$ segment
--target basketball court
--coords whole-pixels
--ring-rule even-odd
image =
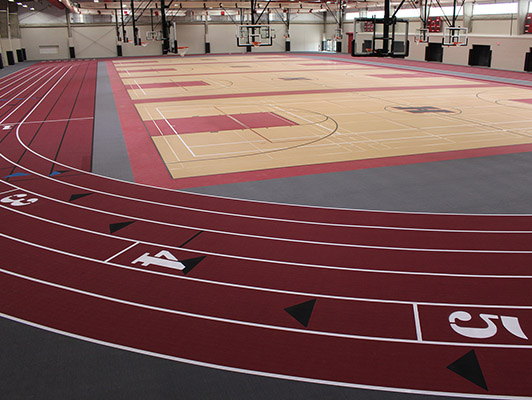
[[[481,149],[483,154],[504,152],[510,149],[528,149],[532,136],[530,88],[427,72],[372,66],[340,58],[335,60],[276,55],[233,56],[154,58],[140,62],[119,60],[107,64],[115,75],[115,90],[123,88],[128,92],[121,100],[131,102],[138,116],[131,113],[123,118],[139,118],[156,149],[168,172],[178,186],[181,178],[211,177],[245,172],[247,179],[252,179],[253,173],[267,176],[269,170],[296,167],[301,171],[308,167],[319,165],[347,168],[363,161],[408,156],[412,162],[428,153],[439,155],[444,159],[453,151],[465,157]]]
[[[530,302],[532,212],[501,213],[496,207],[482,213],[463,176],[469,175],[491,187],[496,204],[519,187],[528,188],[532,143],[532,78],[527,74],[433,65],[408,61],[310,54],[251,54],[41,62],[1,79],[0,180],[1,242],[5,251],[0,273],[1,322],[5,333],[4,359],[8,365],[5,393],[11,398],[40,391],[55,399],[87,387],[86,395],[109,397],[144,395],[148,397],[229,398],[424,399],[432,395],[440,398],[523,399],[531,397],[532,306]],[[407,187],[408,208],[398,207],[395,192],[407,178],[415,183]],[[335,186],[348,207],[329,207],[327,185]],[[297,200],[268,201],[285,184]],[[368,195],[373,208],[360,208],[352,187]],[[458,201],[442,212],[435,197]],[[304,206],[295,204],[317,194],[326,199]],[[428,184],[440,167],[439,193]],[[374,205],[385,196],[393,206],[383,210]],[[247,187],[257,191],[261,199],[240,195]],[[428,199],[430,211],[420,211],[418,197]],[[380,173],[388,177],[372,188],[369,184]],[[529,206],[527,195],[508,204]],[[129,168],[131,180],[114,176]],[[468,201],[478,208],[464,213]],[[444,175],[449,164],[457,175]],[[501,162],[500,157],[512,158],[514,163]],[[469,174],[482,163],[477,176]]]

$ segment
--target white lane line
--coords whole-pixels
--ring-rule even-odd
[[[252,370],[227,366],[178,357],[135,348],[101,340],[61,330],[26,320],[4,313],[0,313],[0,317],[19,323],[53,333],[99,345],[140,354],[202,367],[212,368],[224,371],[243,373],[251,375],[272,378],[289,380],[306,383],[321,384],[332,386],[400,393],[444,396],[477,399],[489,399],[500,400],[502,395],[493,395],[435,391],[416,389],[411,389],[379,386],[360,384],[310,378]],[[530,400],[530,396],[504,396],[505,399],[512,400]]]
[[[0,191],[0,195],[6,194],[12,192],[19,190],[18,188],[15,188],[13,189],[1,192]]]
[[[156,107],[156,111],[159,113],[166,123],[178,138],[191,154],[194,158],[198,157],[186,143],[181,136],[174,128],[161,112],[158,107]]]
[[[167,135],[164,135],[158,124],[154,118],[152,116],[148,108],[144,108],[152,122],[155,126],[159,132],[161,136],[172,153],[177,161],[178,162],[180,162],[180,159],[169,142],[167,138]],[[155,142],[152,137],[152,140],[155,144]]]
[[[445,307],[460,307],[498,309],[527,310],[532,309],[532,305],[497,305],[429,302],[419,301],[414,302],[406,300],[385,299],[365,298],[304,292],[289,290],[267,288],[259,286],[255,286],[198,278],[184,276],[149,270],[121,264],[114,263],[80,255],[52,248],[42,245],[4,234],[0,233],[0,236],[26,245],[66,256],[107,265],[112,267],[155,275],[162,276],[173,279],[179,279],[220,286],[272,293],[277,293],[300,296],[324,298],[328,299],[389,304],[397,304]],[[213,256],[220,256],[215,253],[208,253],[188,250],[170,246],[163,246],[148,242],[138,241],[141,244],[152,245],[161,248],[180,250],[197,254],[201,254]],[[264,260],[250,260],[265,263],[277,263]],[[514,279],[531,278],[530,276],[520,277],[513,277]],[[131,239],[121,238],[116,238],[128,242],[132,241]],[[77,230],[91,233],[91,231],[79,228]],[[101,236],[112,237],[112,235],[106,234],[101,234]],[[347,269],[348,271],[353,272],[352,270]]]
[[[293,207],[311,209],[331,210],[354,211],[372,213],[381,213],[405,215],[425,215],[430,216],[434,215],[441,216],[468,216],[489,217],[493,216],[508,217],[531,217],[532,214],[501,214],[493,213],[489,214],[461,213],[441,213],[419,212],[412,211],[406,212],[402,211],[380,210],[358,209],[350,208],[317,206],[293,204],[289,203],[281,203],[270,201],[265,201],[238,199],[217,195],[210,195],[191,192],[185,192],[173,189],[163,188],[145,184],[135,183],[88,172],[74,167],[51,160],[38,153],[28,148],[20,139],[17,134],[17,137],[22,146],[39,157],[57,165],[85,174],[98,177],[105,180],[116,181],[130,185],[145,187],[162,191],[167,191],[181,193],[188,195],[203,197],[207,198],[228,200],[240,203],[242,202],[246,203],[276,205],[281,205],[287,207]],[[227,215],[237,215],[242,217],[276,220],[272,218],[267,218],[248,215],[227,213]],[[318,223],[310,221],[297,221],[287,220],[287,222],[309,223],[310,224],[325,225],[322,223]],[[431,230],[430,229],[404,228],[386,227],[391,229]],[[491,231],[494,233],[501,233],[506,232],[519,233],[522,231]],[[217,213],[217,212],[209,210],[201,210],[205,212]],[[121,197],[110,193],[106,193],[107,195]],[[440,230],[443,231],[461,231],[459,230]],[[137,201],[149,202],[144,200],[134,199]],[[471,230],[468,232],[476,232]],[[158,203],[164,205],[164,203]]]
[[[49,73],[45,73],[47,74],[42,75],[36,80],[34,80],[34,75],[32,74],[28,74],[29,78],[25,80],[6,92],[1,94],[0,95],[2,97],[6,96],[9,93],[13,91],[21,86],[24,86],[24,89],[16,94],[11,98],[6,100],[4,104],[0,105],[0,109],[1,109],[9,104],[9,102],[15,99],[20,96],[33,85],[37,83],[39,80],[44,79],[44,77]],[[32,82],[28,87],[27,83],[28,81],[32,81]],[[23,79],[27,76],[25,76],[20,79]]]
[[[15,108],[5,117],[0,122],[1,125],[3,123],[14,113],[35,94],[51,80],[65,68],[61,67],[38,88],[30,95]],[[24,118],[21,122],[21,123],[25,121],[34,110],[36,106],[32,108],[32,109]],[[72,69],[72,66],[68,68],[68,69],[58,81],[59,82],[64,76],[67,73]],[[41,100],[37,103],[39,104],[45,99],[50,90],[41,98]],[[57,83],[53,86],[54,88],[57,84]]]
[[[325,246],[365,249],[382,250],[392,250],[414,252],[445,253],[495,254],[532,254],[532,250],[508,250],[452,249],[420,248],[369,245],[346,243],[342,243],[295,239],[259,235],[227,231],[194,226],[157,221],[130,215],[117,213],[89,207],[60,200],[25,189],[20,188],[26,192],[54,202],[102,214],[128,219],[133,219],[139,221],[158,225],[197,231],[200,230],[215,234],[265,240]],[[45,178],[46,176],[33,171],[32,174]],[[19,187],[9,182],[5,181],[4,183],[13,187]],[[20,166],[18,167],[28,171],[32,171]],[[0,157],[5,158],[1,153]]]
[[[417,302],[412,304],[413,308],[414,318],[415,322],[416,332],[417,341],[421,342],[422,340],[423,342],[422,335],[420,322],[418,306]]]
[[[125,196],[78,185],[71,183],[57,180],[47,176],[42,176],[46,179],[49,179],[62,184],[84,190],[88,190],[111,197],[120,198],[132,201],[166,207],[220,215],[224,215],[252,219],[304,224],[310,225],[343,227],[413,231],[475,233],[494,233],[531,234],[532,230],[489,230],[455,229],[421,228],[370,225],[350,224],[330,223],[267,217],[202,209],[158,202]],[[21,140],[17,131],[17,138],[20,144],[27,150],[40,158],[80,173],[85,175],[96,176],[105,180],[118,181],[123,183],[132,184],[132,183],[91,173],[50,159],[36,152],[30,148]],[[407,215],[438,215],[461,216],[478,216],[527,217],[532,217],[532,214],[453,214],[405,212],[383,211],[385,213]],[[329,207],[302,206],[285,203],[280,203],[249,200],[250,203],[281,205],[281,206],[315,209],[322,209],[350,211],[361,211],[371,213],[382,213],[378,210],[370,210],[348,209]],[[181,192],[169,189],[140,184],[134,184],[139,186],[168,191],[203,196],[192,192]],[[204,195],[207,197],[217,198],[239,202],[248,202],[248,200],[244,200],[212,195]],[[35,172],[19,165],[2,155],[5,160],[30,172]]]
[[[52,178],[25,167],[9,159],[0,152],[0,157],[13,165],[31,173],[54,182],[79,189],[87,190],[107,196],[148,204],[211,214],[231,216],[252,219],[310,225],[339,227],[350,228],[377,229],[403,231],[420,231],[450,233],[476,233],[519,234],[532,234],[531,230],[516,231],[484,230],[470,230],[448,229],[426,228],[392,227],[386,226],[328,223],[295,220],[278,218],[265,217],[250,215],[217,211],[200,209],[189,207],[169,204],[146,200],[138,199],[102,191],[95,189]],[[16,134],[22,146],[27,150],[41,158],[54,163],[49,159],[37,153],[20,141],[18,129]],[[55,165],[63,165],[71,170],[78,171],[84,174],[86,172],[75,168],[71,168],[56,161]],[[60,200],[52,199],[55,202]],[[199,228],[190,228],[194,230]]]
[[[3,97],[10,93],[14,90],[21,86],[25,86],[23,90],[17,93],[16,95],[9,99],[4,99],[5,103],[0,106],[0,109],[5,107],[8,103],[16,98],[26,91],[29,88],[26,82],[34,80],[32,84],[30,86],[36,83],[43,78],[46,74],[40,77],[39,79],[35,80],[35,76],[34,73],[27,73],[29,74],[23,76],[12,83],[14,83],[27,77],[29,78],[27,79],[15,86],[10,89],[6,92],[4,93],[0,93],[0,97]],[[42,74],[42,71],[31,71],[34,72],[41,72]],[[47,68],[44,69],[48,69],[48,66]]]
[[[43,285],[107,301],[135,307],[141,309],[160,312],[169,314],[224,323],[249,327],[294,333],[339,338],[343,338],[370,341],[414,344],[465,347],[476,346],[474,347],[517,349],[532,349],[532,345],[501,344],[487,343],[428,341],[419,341],[416,339],[407,339],[375,336],[359,335],[335,332],[322,331],[294,328],[234,319],[194,313],[150,305],[117,298],[71,287],[36,278],[1,268],[0,273]]]
[[[78,117],[80,118],[59,119],[55,119],[36,121],[27,121],[23,123],[15,122],[10,124],[14,126],[19,125],[43,124],[48,123],[64,122],[75,121],[89,120],[93,120],[95,118],[93,117]]]
[[[117,257],[122,254],[131,249],[139,243],[138,241],[137,241],[132,244],[124,249],[120,251],[108,258],[104,261],[106,263]]]
[[[138,82],[135,80],[137,79],[133,79],[134,82],[137,87],[141,90],[144,95],[146,95],[146,93],[142,88]]]

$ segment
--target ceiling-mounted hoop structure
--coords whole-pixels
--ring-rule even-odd
[[[442,42],[442,46],[467,46],[468,42],[468,29],[464,27],[452,27],[450,26],[445,28],[444,36]]]
[[[266,46],[273,46],[273,39],[275,38],[274,31],[270,25],[239,25],[237,28],[237,46],[240,47],[255,46],[253,47]]]
[[[146,41],[158,41],[162,40],[162,32],[160,31],[147,31],[146,34]]]
[[[409,21],[405,19],[391,18],[387,20],[384,18],[355,18],[353,36],[351,56],[354,56],[407,57],[409,53],[408,31],[409,27]],[[366,27],[366,22],[372,22],[373,26],[373,32],[367,32]],[[400,36],[403,40],[398,40]]]
[[[419,28],[421,29],[416,29],[416,32],[414,37],[414,41],[416,44],[423,43],[428,43],[429,41],[429,29],[425,28]]]

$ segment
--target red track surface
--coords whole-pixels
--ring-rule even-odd
[[[89,174],[96,72],[96,61],[41,63],[0,80],[0,141],[0,210],[2,225],[0,240],[4,252],[0,275],[0,313],[8,317],[111,345],[220,368],[334,384],[409,392],[415,391],[500,396],[531,396],[532,345],[530,340],[516,337],[501,325],[502,316],[517,317],[523,332],[532,338],[532,297],[530,293],[532,253],[532,216],[447,215],[379,212],[303,207],[223,199],[125,183]],[[474,318],[461,326],[485,327],[478,314],[494,314],[497,333],[486,339],[470,339],[451,330],[448,316],[457,311],[469,312]],[[488,391],[446,368],[474,348],[487,385]],[[145,253],[153,256],[164,249],[181,261],[205,256],[187,275],[180,270],[134,262]],[[316,302],[308,326],[302,325],[284,309],[316,298]],[[124,222],[133,222],[115,231],[109,225]]]

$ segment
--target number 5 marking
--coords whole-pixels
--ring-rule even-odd
[[[484,339],[492,337],[497,333],[497,327],[494,321],[500,317],[498,315],[488,314],[479,314],[480,317],[488,326],[478,328],[472,327],[464,327],[458,325],[457,320],[462,321],[470,321],[472,317],[469,313],[462,311],[455,311],[449,317],[449,321],[452,329],[459,334],[471,338]],[[522,339],[529,339],[522,330],[517,317],[505,316],[500,316],[502,324],[506,330],[515,336]]]
[[[22,206],[29,205],[38,201],[38,199],[36,198],[31,198],[27,199],[25,198],[29,195],[25,194],[15,194],[1,199],[0,202],[9,204],[12,206]]]

